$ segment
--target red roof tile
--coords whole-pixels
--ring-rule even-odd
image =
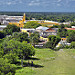
[[[75,28],[66,28],[64,29],[71,30],[75,30]]]

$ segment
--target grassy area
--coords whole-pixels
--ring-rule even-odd
[[[29,60],[29,62],[30,64],[32,60],[34,65],[31,67],[32,66],[27,66],[23,68],[20,68],[17,70],[15,75],[38,75],[38,71],[40,71],[39,74],[41,72],[41,68],[42,69],[46,70],[45,69],[46,64],[48,66],[49,63],[54,60],[56,56],[55,52],[49,49],[35,49],[36,53],[34,57],[28,60],[26,60],[23,62],[28,63]],[[46,71],[48,69],[47,67]],[[19,67],[21,67],[20,65]]]
[[[23,64],[27,64],[29,61],[29,66],[27,65],[28,66],[21,68],[19,65],[20,69],[19,67],[17,71],[16,69],[16,74],[14,75],[75,75],[75,49],[65,50],[56,51],[56,52],[49,49],[35,49],[36,53],[34,57],[29,59],[30,60],[26,60],[24,61],[25,63]],[[31,61],[33,61],[33,65],[31,67],[30,64],[31,66]]]

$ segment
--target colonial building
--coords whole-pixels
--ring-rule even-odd
[[[27,29],[23,28],[19,29],[22,31],[20,32],[26,32],[30,37],[31,33],[34,33],[36,30],[32,28]]]
[[[48,40],[48,36],[51,35],[57,35],[57,32],[58,28],[49,28],[44,31],[41,31],[40,34],[40,41],[44,41],[47,42]]]
[[[20,22],[18,21],[22,20],[23,16],[12,16],[4,15],[0,15],[0,20],[1,24],[9,24],[11,22]]]
[[[4,15],[0,15],[0,23],[6,25],[10,24],[14,24],[20,27],[23,27],[25,22],[26,22],[25,17],[25,12],[23,16],[12,16]]]
[[[44,31],[42,31],[41,30],[40,35],[44,37],[48,37],[50,35],[57,35],[57,29],[51,28],[48,29]]]

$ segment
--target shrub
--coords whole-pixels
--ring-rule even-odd
[[[48,48],[54,49],[55,47],[61,39],[60,37],[52,35],[51,34],[48,38],[49,40],[46,44],[45,46]]]
[[[74,48],[75,50],[75,42],[71,42],[70,48]]]

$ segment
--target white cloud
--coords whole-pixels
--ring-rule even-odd
[[[40,5],[40,1],[38,0],[34,0],[32,1],[27,5],[32,6],[39,6]]]
[[[13,4],[10,2],[5,3],[8,5],[9,5]]]
[[[57,4],[57,6],[61,6],[61,4]]]
[[[56,2],[61,2],[63,0],[59,0]]]
[[[5,1],[7,0],[2,0],[1,2],[0,0],[0,5],[14,5],[20,3],[22,3],[22,0],[9,0]]]

